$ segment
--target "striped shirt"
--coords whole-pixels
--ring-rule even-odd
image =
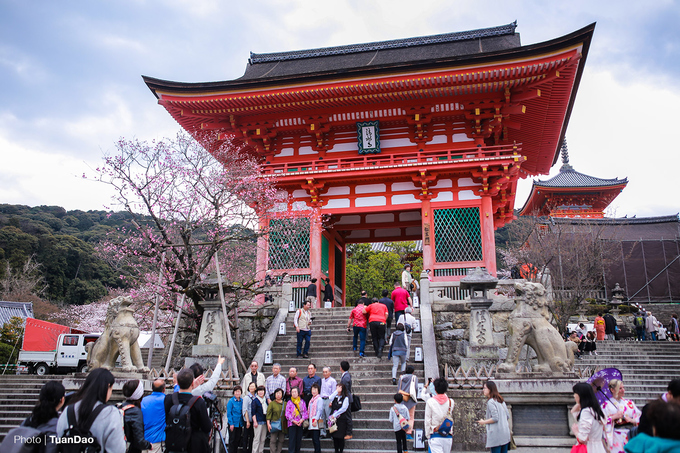
[[[285,395],[286,385],[286,379],[280,372],[277,376],[271,375],[267,377],[265,385],[266,391],[266,395],[270,400],[274,400],[274,391],[279,388],[283,390]]]

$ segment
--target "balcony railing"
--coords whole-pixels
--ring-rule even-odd
[[[261,166],[262,175],[270,175],[285,176],[293,173],[306,172],[329,172],[359,170],[392,167],[443,164],[443,163],[516,158],[521,158],[521,145],[499,145],[485,147],[448,150],[398,152],[393,153],[362,155],[347,157],[331,158],[327,155],[323,160],[313,160],[289,162],[272,162]]]

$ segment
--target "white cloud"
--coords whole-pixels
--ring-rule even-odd
[[[680,103],[680,93],[665,85],[660,86],[653,82],[640,79],[632,83],[624,83],[609,71],[585,70],[567,133],[570,163],[579,172],[606,179],[628,177],[629,184],[612,204],[617,216],[647,216],[675,214],[678,210],[677,192],[678,188],[677,170],[680,163],[680,147],[673,138],[680,124],[680,113],[677,108]],[[517,194],[516,207],[522,206],[530,190],[531,182],[525,180]],[[550,176],[557,174],[562,163],[558,163],[552,170]]]
[[[0,168],[0,199],[2,203],[34,205],[55,205],[64,207],[68,210],[79,209],[103,209],[104,205],[109,205],[113,193],[109,186],[81,178],[83,173],[94,174],[91,170],[98,162],[84,162],[70,156],[23,147],[10,142],[0,132],[0,154],[3,164]]]

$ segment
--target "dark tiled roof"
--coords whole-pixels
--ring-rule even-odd
[[[249,62],[253,64],[301,59],[337,55],[343,55],[363,52],[404,48],[434,44],[447,43],[498,36],[511,35],[515,33],[517,22],[511,24],[488,28],[428,36],[377,42],[304,50],[273,53],[256,54],[251,52]]]
[[[32,318],[34,317],[32,303],[30,302],[25,303],[19,302],[0,301],[0,327],[10,320],[10,318],[15,317],[19,317],[23,319],[28,317]]]
[[[680,224],[680,219],[678,214],[673,215],[650,217],[631,217],[609,218],[594,218],[590,219],[584,218],[561,218],[555,217],[548,220],[544,218],[546,222],[551,221],[549,222],[568,224],[587,224],[610,225],[629,225],[652,224],[660,224],[665,223],[676,224]]]
[[[515,33],[516,21],[511,24],[484,29],[405,39],[306,50],[261,54],[252,53],[244,75],[238,81],[259,80],[315,74],[340,73],[355,70],[408,65],[413,63],[445,60],[470,55],[501,51],[521,47],[519,35]]]
[[[623,184],[627,184],[627,178],[620,179],[616,178],[612,179],[603,179],[590,176],[580,173],[570,168],[570,165],[566,170],[564,166],[555,177],[545,181],[534,181],[534,186],[539,187],[566,188],[577,188],[600,187],[613,186]]]

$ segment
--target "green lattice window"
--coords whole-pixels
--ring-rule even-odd
[[[322,273],[328,275],[329,269],[329,243],[325,236],[322,235],[322,250],[321,265],[321,269]]]
[[[456,262],[479,261],[483,260],[479,210],[478,206],[469,208],[449,209],[434,209],[435,250],[436,262]]]
[[[294,220],[284,219],[274,219],[270,221],[269,244],[269,269],[302,269],[309,268],[310,251],[309,247],[310,239],[310,222],[308,218],[303,218]]]

